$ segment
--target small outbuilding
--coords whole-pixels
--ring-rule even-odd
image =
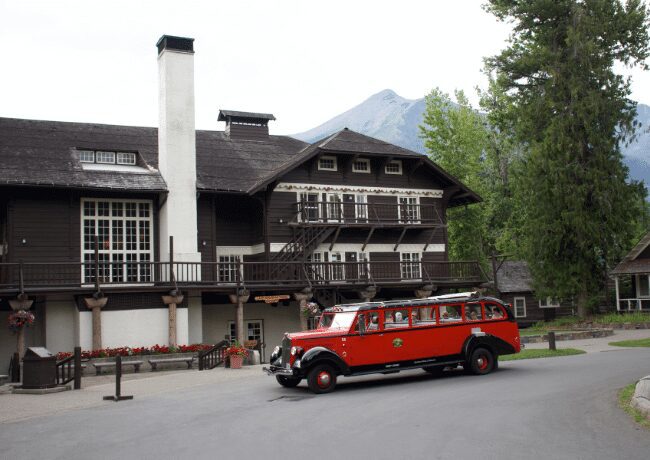
[[[618,311],[650,311],[650,232],[648,232],[610,273],[614,277],[616,289],[616,306]]]

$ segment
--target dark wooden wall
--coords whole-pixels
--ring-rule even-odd
[[[517,322],[523,324],[529,324],[539,321],[552,320],[558,317],[567,316],[571,316],[573,313],[573,308],[569,303],[563,302],[561,303],[559,308],[539,308],[539,298],[536,297],[533,292],[522,292],[518,293],[503,293],[500,298],[505,302],[512,305],[512,309],[514,314],[514,297],[525,297],[526,301],[526,316],[524,317],[517,318]]]

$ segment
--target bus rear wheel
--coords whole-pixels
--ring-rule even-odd
[[[469,369],[471,373],[478,375],[482,375],[490,373],[494,369],[495,365],[495,360],[494,356],[488,349],[484,348],[476,348],[472,353],[469,362]]]
[[[289,377],[281,375],[277,375],[276,378],[277,382],[282,386],[288,388],[293,388],[297,386],[300,382],[301,379],[292,377]]]
[[[337,377],[335,370],[330,365],[324,364],[315,366],[309,373],[307,379],[309,389],[316,394],[328,393],[335,389]]]

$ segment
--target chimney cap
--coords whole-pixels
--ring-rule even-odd
[[[194,53],[193,44],[194,38],[181,37],[168,35],[164,35],[157,41],[156,45],[158,49],[158,53],[161,54],[165,50],[181,51],[183,52]]]
[[[273,114],[261,113],[248,112],[228,110],[220,110],[219,112],[218,121],[230,121],[230,120],[242,122],[248,122],[261,123],[266,124],[270,120],[276,120]]]

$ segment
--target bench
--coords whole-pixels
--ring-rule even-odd
[[[0,383],[1,385],[4,381],[9,379],[9,376],[7,375],[0,375]]]
[[[93,363],[93,365],[96,369],[96,375],[101,375],[101,370],[104,368],[116,368],[116,361],[108,362]],[[139,372],[140,367],[143,363],[143,361],[122,361],[122,367],[130,365],[134,367],[134,372]]]
[[[157,370],[157,364],[165,364],[178,363],[185,362],[190,370],[193,363],[194,357],[178,357],[176,358],[160,358],[148,359],[148,363],[150,364],[152,372]]]

